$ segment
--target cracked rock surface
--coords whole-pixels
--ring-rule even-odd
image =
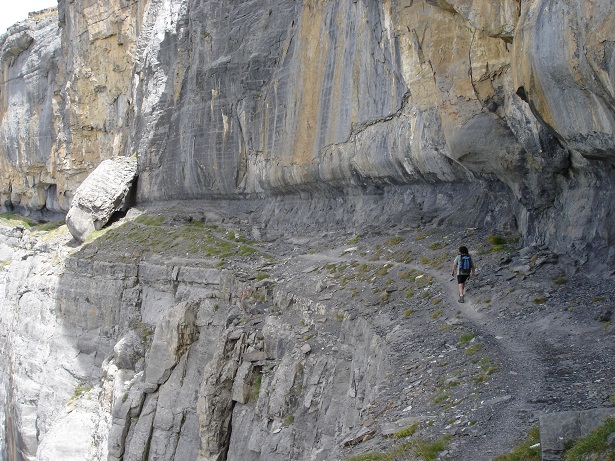
[[[608,414],[613,408],[613,385],[612,274],[583,273],[575,262],[544,247],[523,247],[514,233],[484,228],[456,228],[437,225],[376,227],[371,224],[349,230],[329,228],[320,232],[290,232],[282,224],[263,226],[249,209],[193,203],[188,210],[175,205],[134,210],[89,244],[76,247],[64,227],[53,230],[5,230],[1,235],[14,254],[3,275],[7,314],[2,321],[4,423],[12,436],[3,440],[2,452],[49,459],[73,436],[75,449],[62,459],[142,459],[145,453],[167,460],[340,460],[365,452],[387,453],[415,440],[446,440],[440,460],[490,460],[514,447],[545,416],[600,408]],[[477,278],[468,282],[465,303],[457,303],[456,283],[450,278],[450,266],[459,244],[468,246],[478,268]]]

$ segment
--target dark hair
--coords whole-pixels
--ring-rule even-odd
[[[463,246],[459,247],[459,253],[464,255],[468,255],[469,254],[468,250],[466,246]]]

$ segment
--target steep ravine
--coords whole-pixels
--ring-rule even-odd
[[[90,242],[77,247],[64,227],[50,231],[3,230],[3,249],[14,253],[4,269],[5,315],[1,323],[5,365],[2,380],[5,426],[12,437],[3,437],[3,459],[19,459],[58,460],[144,460],[334,460],[365,451],[385,452],[407,440],[447,439],[443,460],[490,460],[514,445],[541,414],[568,409],[579,410],[613,405],[613,328],[599,317],[607,311],[613,282],[588,281],[583,290],[580,275],[568,261],[538,248],[516,251],[515,235],[504,236],[510,243],[498,252],[485,242],[489,230],[436,227],[357,228],[355,234],[331,226],[327,232],[300,232],[273,237],[284,228],[268,227],[222,203],[215,207],[193,203],[189,210],[155,208],[140,216],[135,211]],[[477,259],[480,277],[469,285],[468,304],[457,304],[448,266],[460,240],[469,245]],[[395,440],[391,434],[417,423],[417,430],[409,439]],[[566,369],[557,366],[558,357],[565,361]]]

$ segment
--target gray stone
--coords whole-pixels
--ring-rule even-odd
[[[75,239],[83,242],[92,231],[101,229],[108,221],[113,213],[121,209],[124,204],[124,200],[128,194],[137,172],[137,157],[117,157],[119,158],[105,160],[94,170],[78,188],[71,202],[71,207],[68,212],[66,218],[67,227]]]
[[[577,440],[587,435],[596,428],[604,423],[607,418],[615,417],[615,409],[611,408],[600,408],[596,409],[583,411],[571,411],[542,415],[539,418],[540,426],[541,460],[546,461],[560,461],[567,441],[573,440]]]
[[[144,356],[145,352],[142,340],[135,331],[131,330],[125,335],[118,342],[114,347],[114,355],[115,363],[118,368],[134,370],[138,360]]]

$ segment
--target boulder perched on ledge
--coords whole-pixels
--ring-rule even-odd
[[[66,220],[67,227],[75,239],[83,242],[92,231],[101,229],[108,221],[114,212],[119,210],[129,192],[137,172],[137,157],[117,157],[112,159],[104,160],[86,179],[78,188],[72,201]]]

